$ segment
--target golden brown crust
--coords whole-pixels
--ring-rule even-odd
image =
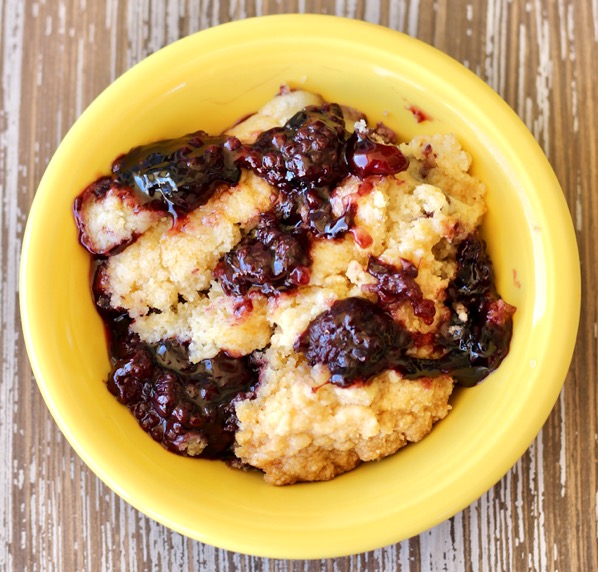
[[[300,357],[275,356],[269,349],[269,365],[263,373],[263,384],[256,400],[238,403],[237,410],[239,425],[235,454],[245,462],[263,470],[268,483],[278,485],[292,484],[299,481],[328,480],[354,468],[362,462],[381,459],[392,454],[410,442],[417,442],[427,435],[435,422],[445,417],[449,410],[448,400],[453,388],[453,380],[447,375],[433,379],[405,380],[393,371],[384,372],[365,385],[340,388],[330,384],[318,385],[326,379],[326,374],[315,375]]]

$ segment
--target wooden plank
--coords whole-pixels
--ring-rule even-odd
[[[0,463],[0,570],[33,571],[159,570],[285,572],[401,570],[405,571],[598,570],[598,393],[596,386],[598,363],[597,258],[595,240],[598,230],[598,141],[597,136],[598,2],[569,0],[406,1],[322,0],[267,1],[249,0],[0,0],[1,83],[0,90],[0,236],[2,377],[0,381],[0,449],[6,462]],[[577,349],[566,384],[555,409],[529,451],[497,485],[462,513],[413,539],[365,554],[329,560],[292,562],[255,558],[220,550],[183,537],[139,514],[105,487],[78,459],[57,429],[35,387],[19,328],[17,281],[19,253],[26,214],[46,164],[69,126],[102,89],[138,60],[182,36],[230,20],[267,14],[299,11],[337,14],[379,23],[421,38],[454,56],[497,90],[524,120],[549,157],[565,193],[575,222],[583,274],[584,300]]]

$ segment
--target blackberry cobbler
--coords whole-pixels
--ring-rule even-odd
[[[267,482],[278,485],[330,479],[364,462],[389,456],[408,443],[421,440],[450,409],[449,398],[455,384],[474,385],[498,367],[509,350],[514,308],[501,299],[494,286],[492,264],[478,230],[486,209],[483,184],[468,173],[471,159],[452,135],[419,136],[407,143],[397,143],[396,136],[387,126],[369,127],[363,114],[306,92],[284,89],[258,112],[219,136],[198,132],[132,149],[113,163],[112,174],[94,182],[75,200],[74,211],[81,241],[94,259],[93,296],[109,332],[111,365],[107,389],[132,412],[141,427],[166,448],[181,455],[225,460],[238,467],[261,469]]]

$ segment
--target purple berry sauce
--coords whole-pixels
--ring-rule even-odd
[[[350,138],[348,144],[349,151],[347,155],[352,173],[362,178],[375,175],[391,175],[406,170],[409,164],[408,160],[397,147],[374,142],[369,137],[365,136],[361,133],[356,132]]]

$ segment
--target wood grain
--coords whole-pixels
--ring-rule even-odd
[[[1,83],[0,94],[0,238],[2,375],[0,389],[0,571],[143,571],[156,570],[288,572],[309,571],[539,571],[598,570],[598,402],[597,379],[598,357],[597,275],[598,197],[598,0],[502,0],[320,1],[216,0],[0,0]],[[284,561],[255,558],[220,550],[183,537],[141,515],[104,486],[75,455],[54,424],[37,389],[26,356],[19,324],[17,280],[22,231],[35,189],[54,150],[76,117],[111,81],[143,57],[182,36],[225,22],[260,15],[289,12],[319,12],[363,19],[403,31],[440,48],[463,63],[498,91],[522,118],[546,152],[561,183],[575,223],[583,275],[583,308],[575,356],[562,394],[541,433],[515,467],[483,497],[450,520],[408,541],[357,556],[319,561]]]

